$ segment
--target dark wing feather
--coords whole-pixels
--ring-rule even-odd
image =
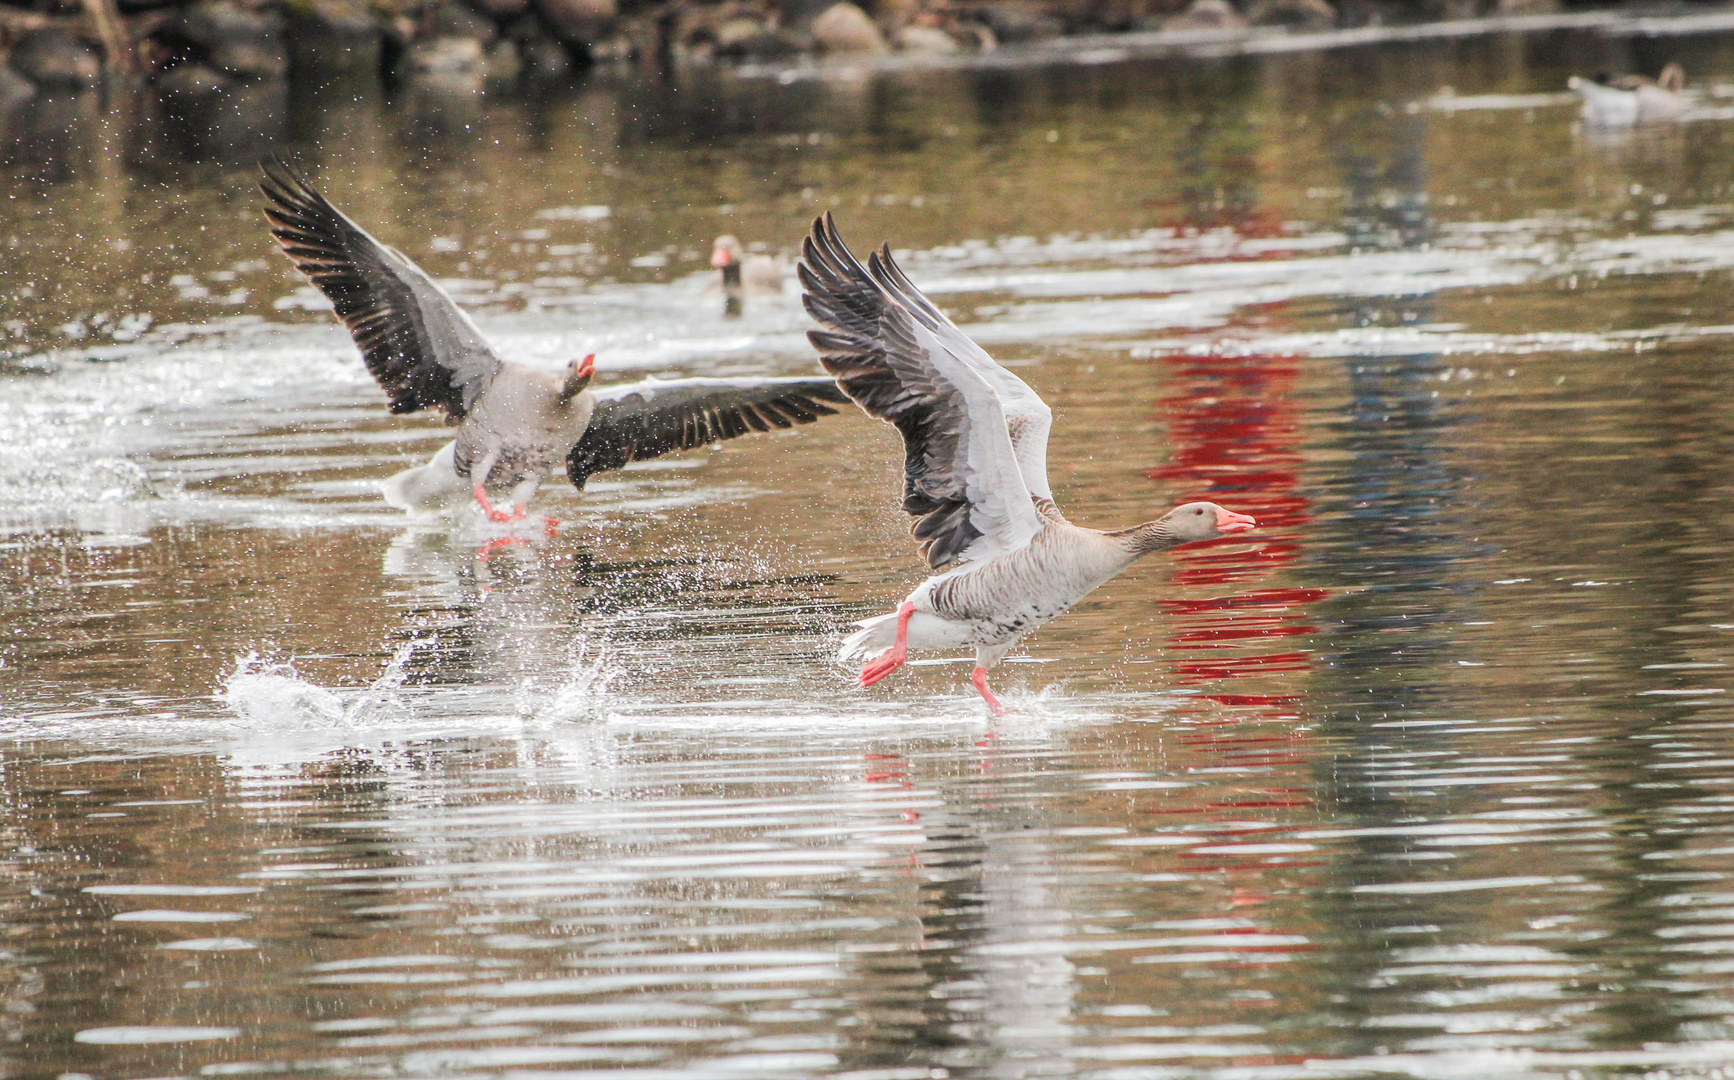
[[[265,212],[279,245],[302,273],[329,298],[360,349],[369,370],[388,395],[392,413],[404,413],[437,406],[456,419],[464,416],[501,366],[472,323],[444,291],[406,257],[380,243],[334,207],[298,172],[274,157],[261,162],[261,187],[269,201]]]
[[[572,482],[581,491],[592,474],[680,450],[690,449],[746,434],[809,423],[838,411],[835,407],[848,401],[832,379],[813,377],[786,378],[700,378],[647,381],[595,390],[595,406],[589,425],[568,456],[567,469]]]
[[[1022,546],[1040,527],[1018,468],[999,393],[966,354],[975,348],[882,256],[866,268],[848,251],[828,214],[815,222],[798,268],[807,311],[825,329],[808,331],[825,367],[864,412],[897,426],[905,445],[903,509],[917,518],[910,528],[931,568],[962,558],[986,557]]]

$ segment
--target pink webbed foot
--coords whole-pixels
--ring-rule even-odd
[[[883,679],[905,663],[907,656],[907,624],[915,609],[913,602],[906,602],[898,608],[897,631],[894,645],[878,658],[864,666],[858,678],[858,685],[864,688],[870,686]]]
[[[521,507],[509,514],[493,506],[487,497],[483,485],[476,483],[472,492],[474,499],[483,510],[490,521],[501,523],[514,521],[521,517]]]
[[[971,680],[991,712],[995,716],[1003,716],[1006,711],[1005,707],[990,690],[987,684],[987,675],[986,668],[978,665],[972,669]]]

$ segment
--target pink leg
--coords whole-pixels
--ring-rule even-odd
[[[971,680],[993,715],[998,716],[1004,715],[1006,709],[990,690],[987,684],[987,675],[986,668],[978,665],[972,671]]]
[[[490,521],[499,522],[508,522],[516,519],[515,515],[509,514],[494,507],[487,498],[483,485],[478,483],[473,487],[473,496],[475,500],[481,507]]]
[[[876,660],[864,666],[859,676],[858,685],[862,687],[870,686],[889,675],[906,661],[907,651],[907,625],[916,608],[912,602],[906,602],[898,608],[896,638],[893,646]]]

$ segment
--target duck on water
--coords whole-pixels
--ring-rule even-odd
[[[401,472],[384,483],[386,501],[405,510],[434,508],[468,492],[492,521],[519,521],[539,484],[564,463],[569,478],[580,491],[593,473],[742,435],[813,422],[848,400],[831,379],[822,377],[653,379],[592,390],[594,356],[574,360],[562,371],[534,368],[500,359],[449,295],[403,253],[383,245],[331,205],[299,172],[275,157],[261,163],[271,233],[299,270],[329,298],[397,414],[439,407],[459,434],[423,465]],[[506,492],[511,511],[495,507],[488,491]]]
[[[972,683],[994,713],[1003,712],[985,677],[1019,638],[1056,617],[1148,553],[1251,529],[1255,519],[1205,501],[1183,504],[1159,519],[1126,529],[1106,531],[1072,525],[1055,506],[1047,479],[1046,452],[1052,411],[1032,389],[970,340],[909,281],[883,245],[862,265],[845,246],[829,213],[815,222],[798,268],[806,308],[823,329],[808,332],[825,368],[866,413],[897,426],[905,444],[903,509],[915,517],[911,530],[929,567],[940,572],[919,584],[893,612],[867,620],[841,645],[840,661],[867,660],[858,683],[870,687],[906,662],[908,649],[975,649]]]
[[[1686,101],[1683,93],[1685,81],[1683,69],[1679,63],[1668,63],[1655,80],[1639,75],[1612,76],[1603,74],[1587,80],[1573,75],[1568,81],[1568,88],[1576,92],[1583,101],[1582,114],[1586,123],[1598,127],[1625,127],[1643,123],[1676,120],[1685,109]]]

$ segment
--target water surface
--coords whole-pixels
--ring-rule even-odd
[[[1611,39],[1582,32],[1234,58],[800,77],[689,75],[664,85],[600,78],[553,97],[453,103],[300,85],[241,124],[175,114],[145,95],[43,103],[7,118],[0,206],[0,781],[8,809],[0,853],[0,1058],[9,1074],[762,1077],[1726,1077],[1734,1075],[1734,760],[1727,666],[1734,637],[1734,301],[1733,37]],[[719,231],[786,253],[825,208],[860,247],[889,238],[913,277],[1055,407],[1050,469],[1060,504],[1081,524],[1122,527],[1199,496],[1258,516],[1257,533],[1144,563],[1035,636],[995,676],[1014,715],[993,721],[969,691],[963,659],[935,657],[866,692],[828,658],[849,621],[889,609],[922,574],[896,507],[896,434],[858,414],[543,491],[560,535],[504,548],[477,515],[410,520],[382,505],[375,485],[447,437],[431,418],[390,418],[348,341],[264,234],[251,158],[268,144],[309,166],[338,205],[445,279],[507,356],[551,366],[593,350],[606,377],[816,371],[793,291],[727,319],[704,266]],[[1654,68],[1678,56],[1693,76],[1689,123],[1620,137],[1584,130],[1557,94],[1571,70]]]

